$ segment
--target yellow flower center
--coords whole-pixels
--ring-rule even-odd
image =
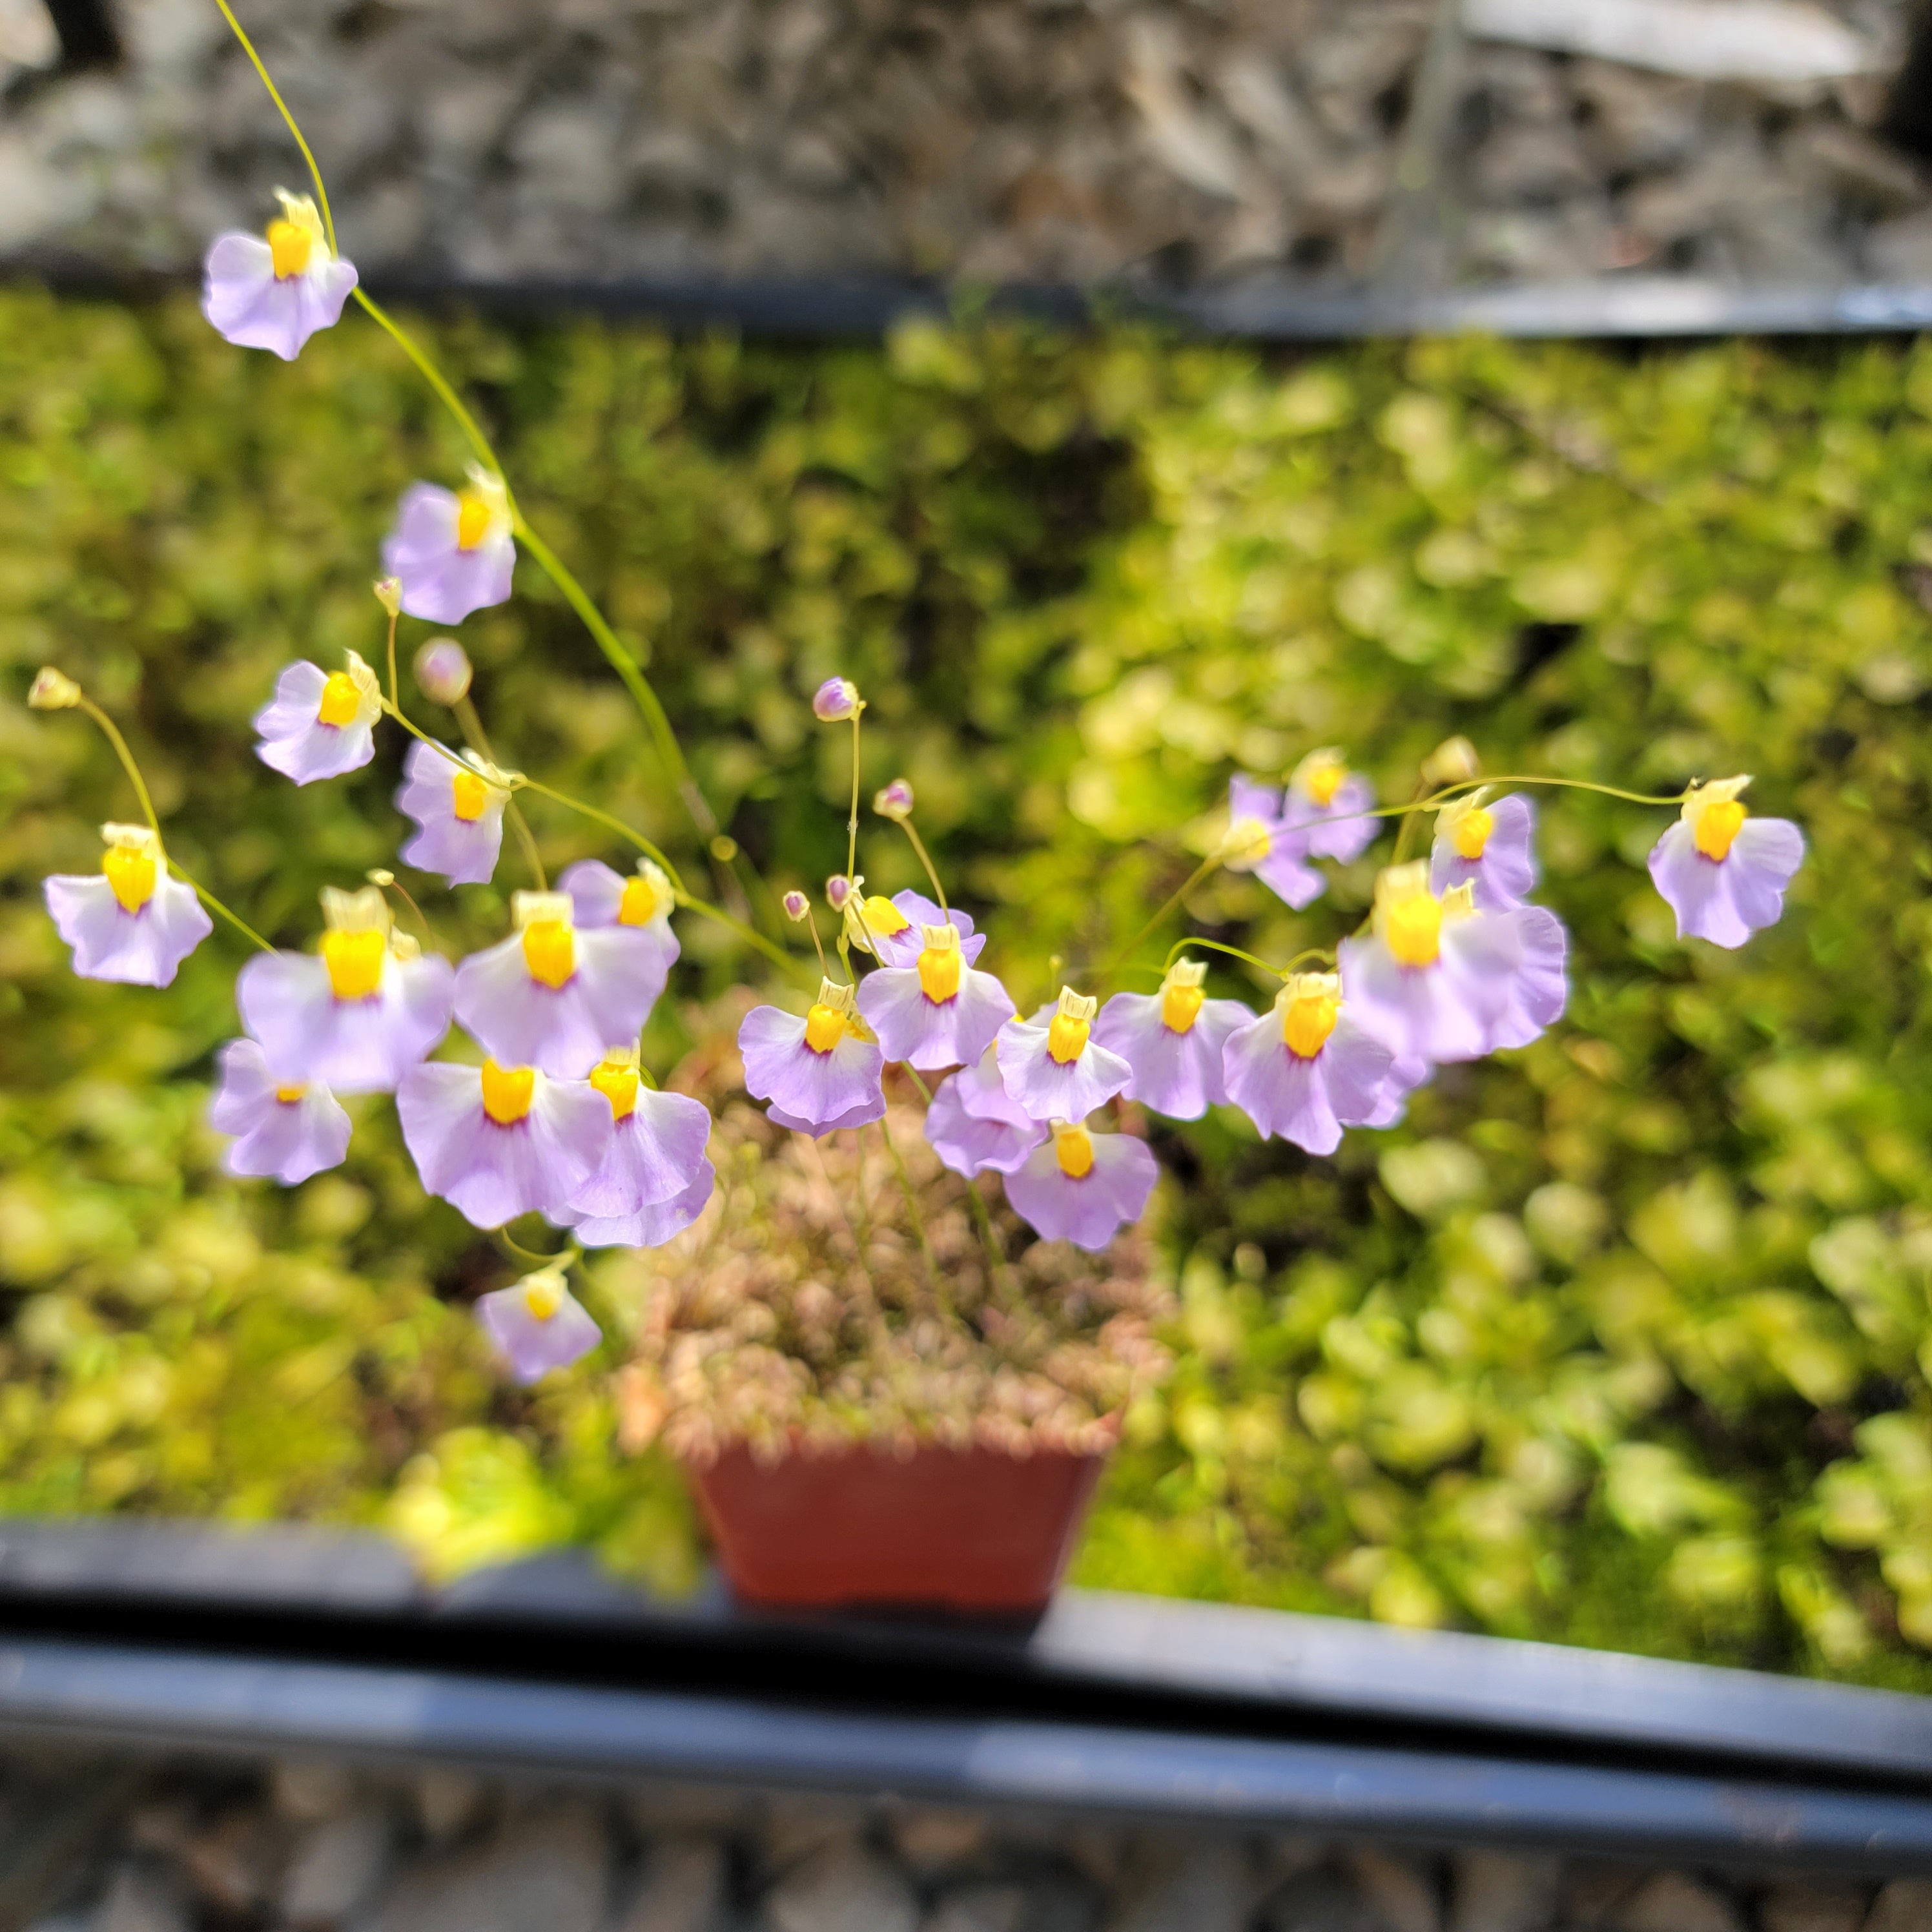
[[[1335,1028],[1340,1003],[1338,994],[1326,990],[1309,994],[1294,994],[1282,1003],[1281,1010],[1282,1038],[1289,1051],[1298,1058],[1311,1060],[1318,1055]]]
[[[1696,850],[1708,860],[1720,862],[1726,859],[1748,814],[1747,808],[1735,799],[1714,801],[1702,808],[1697,814],[1693,834]]]
[[[819,1001],[812,1006],[806,1018],[806,1043],[812,1052],[821,1054],[829,1053],[838,1044],[848,1030],[849,1016],[839,1008]]]
[[[1174,982],[1164,986],[1162,995],[1162,1016],[1163,1025],[1170,1031],[1182,1034],[1190,1032],[1195,1024],[1206,999],[1203,987]]]
[[[493,1059],[486,1059],[481,1070],[482,1099],[485,1112],[491,1120],[505,1126],[520,1122],[530,1113],[532,1102],[536,1070],[526,1066],[502,1068]]]
[[[946,926],[924,928],[924,944],[916,964],[924,998],[933,1004],[940,1004],[956,998],[960,986],[963,962],[957,929],[949,922]]]
[[[338,1000],[366,1000],[378,993],[388,947],[387,934],[380,929],[332,930],[324,932],[320,944],[320,953],[328,971],[333,995]]]
[[[1303,788],[1315,804],[1324,808],[1330,804],[1347,775],[1347,766],[1340,760],[1334,759],[1323,759],[1306,764],[1300,776]]]
[[[1077,1060],[1085,1050],[1091,1030],[1089,1021],[1057,1012],[1049,1025],[1048,1048],[1049,1055],[1055,1062],[1064,1065]]]
[[[452,780],[452,808],[455,818],[465,823],[472,823],[482,816],[489,800],[490,788],[483,778],[474,771],[464,768],[454,769]]]
[[[524,1306],[530,1316],[540,1322],[546,1322],[554,1318],[561,1307],[564,1291],[554,1278],[540,1275],[526,1278],[523,1285]]]
[[[305,226],[286,218],[278,218],[270,224],[266,234],[272,253],[273,271],[277,280],[286,280],[303,274],[310,265],[316,241],[314,233]]]
[[[137,914],[154,895],[157,878],[157,866],[152,854],[142,849],[113,845],[104,853],[101,867],[118,904],[128,914]]]
[[[1091,1136],[1083,1125],[1061,1126],[1055,1130],[1055,1154],[1062,1174],[1075,1180],[1085,1178],[1092,1169],[1094,1157]]]
[[[1425,892],[1395,900],[1384,908],[1383,925],[1384,940],[1397,962],[1406,968],[1418,968],[1434,964],[1439,957],[1442,913],[1441,902]]]
[[[532,919],[524,928],[521,938],[526,968],[532,979],[553,989],[560,988],[570,980],[575,970],[573,926],[561,919]]]
[[[493,518],[492,506],[479,491],[467,487],[458,493],[458,508],[457,539],[458,549],[466,551],[474,550],[489,533]]]
[[[905,930],[911,922],[889,898],[875,895],[865,898],[861,908],[862,920],[868,933],[889,938]]]
[[[1478,806],[1460,815],[1451,830],[1451,842],[1460,857],[1472,862],[1482,858],[1494,828],[1494,815],[1487,808]]]
[[[319,705],[316,718],[322,724],[340,728],[354,722],[359,708],[360,695],[355,680],[346,672],[339,671],[328,674]]]
[[[1221,848],[1227,863],[1235,869],[1249,869],[1268,858],[1271,848],[1271,838],[1265,823],[1256,817],[1244,816],[1232,820]]]
[[[656,914],[658,909],[658,893],[653,880],[640,874],[625,881],[617,916],[619,923],[637,927],[648,923]]]
[[[278,1102],[284,1105],[292,1105],[300,1102],[304,1097],[308,1090],[305,1084],[297,1084],[293,1085],[278,1086],[274,1090],[274,1096]]]
[[[628,1118],[634,1111],[640,1076],[636,1066],[607,1060],[593,1068],[589,1077],[591,1084],[605,1096],[611,1107],[614,1121]]]

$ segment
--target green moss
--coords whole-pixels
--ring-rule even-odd
[[[1370,346],[1295,360],[1118,333],[1070,342],[1007,326],[905,331],[885,349],[761,349],[586,325],[515,335],[452,323],[439,345],[492,423],[526,506],[650,667],[713,802],[768,880],[814,883],[842,860],[842,741],[809,729],[802,700],[834,670],[867,689],[867,784],[908,772],[942,860],[990,922],[1022,1002],[1050,990],[1050,958],[1102,958],[1191,868],[1230,770],[1280,771],[1313,745],[1340,742],[1394,796],[1442,736],[1468,732],[1492,770],[1546,771],[1646,790],[1745,770],[1756,808],[1800,818],[1814,845],[1784,925],[1735,956],[1677,942],[1641,868],[1664,815],[1579,792],[1544,800],[1546,892],[1576,938],[1572,1012],[1550,1039],[1426,1089],[1402,1126],[1312,1162],[1222,1118],[1162,1129],[1183,1306],[1174,1382],[1135,1410],[1078,1571],[1086,1582],[1336,1610],[1932,1688],[1932,1210],[1926,971],[1932,841],[1923,746],[1931,684],[1932,348],[1728,345],[1640,353],[1472,340]],[[533,1396],[501,1388],[460,1305],[502,1270],[452,1213],[420,1197],[381,1106],[366,1106],[348,1166],[288,1196],[226,1180],[198,1116],[238,955],[222,938],[158,996],[74,981],[37,902],[40,875],[94,863],[94,824],[130,809],[109,758],[76,719],[28,716],[18,700],[35,664],[56,661],[127,720],[183,858],[277,938],[302,937],[318,888],[393,860],[397,748],[350,782],[296,790],[253,761],[245,722],[283,662],[378,642],[368,583],[394,496],[414,475],[455,476],[461,452],[388,346],[345,325],[289,366],[226,349],[184,303],[118,310],[14,291],[0,308],[0,1283],[6,1290],[0,1505],[392,1520],[440,1565],[572,1539],[670,1584],[690,1574],[692,1528],[673,1472],[615,1450],[607,1351]],[[599,797],[702,869],[634,716],[558,598],[526,565],[515,602],[464,626],[485,712],[514,763]],[[1277,958],[1348,929],[1366,902],[1368,862],[1300,915],[1227,874],[1194,896],[1198,927]],[[495,888],[434,902],[446,942],[466,947],[501,924]],[[689,990],[721,989],[744,963],[694,928]],[[913,882],[904,842],[868,836],[862,861],[875,889]],[[538,802],[533,815],[555,861],[598,848]],[[681,1020],[653,1022],[659,1064],[680,1048]]]

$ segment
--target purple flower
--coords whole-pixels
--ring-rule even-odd
[[[1344,1009],[1338,975],[1313,973],[1290,975],[1270,1010],[1232,1034],[1226,1047],[1225,1066],[1228,1097],[1249,1114],[1264,1136],[1279,1136],[1317,1155],[1332,1154],[1346,1126],[1371,1124],[1390,1102],[1393,1056],[1386,1046],[1364,1031]]]
[[[715,1188],[715,1168],[707,1158],[700,1161],[692,1180],[682,1192],[663,1202],[649,1204],[626,1216],[602,1216],[584,1214],[573,1207],[550,1210],[548,1217],[557,1226],[568,1228],[585,1247],[609,1246],[650,1247],[664,1244],[693,1224],[711,1198]]]
[[[883,968],[868,974],[857,992],[857,1010],[875,1034],[884,1057],[926,1070],[976,1063],[1016,1009],[998,977],[966,965],[959,928],[949,922],[922,926],[922,946],[913,966]]]
[[[602,1336],[597,1324],[569,1293],[561,1268],[552,1267],[536,1271],[512,1286],[484,1294],[476,1304],[476,1317],[520,1384],[531,1384],[548,1373],[569,1366],[597,1346]]]
[[[260,760],[301,784],[341,776],[368,764],[374,756],[373,724],[382,710],[380,688],[374,670],[358,654],[350,650],[346,670],[326,674],[306,660],[288,665],[279,676],[274,698],[252,721],[260,740],[254,748]]]
[[[836,676],[826,680],[814,693],[811,706],[818,719],[828,723],[847,722],[864,707],[856,686],[845,678]]]
[[[220,1082],[209,1106],[208,1123],[218,1132],[237,1137],[224,1156],[227,1171],[241,1177],[272,1177],[286,1186],[294,1186],[316,1173],[338,1166],[345,1156],[352,1130],[349,1117],[326,1086],[317,1082],[282,1085],[270,1074],[260,1045],[252,1040],[238,1039],[228,1042],[220,1054]]]
[[[1376,803],[1373,788],[1364,777],[1348,772],[1339,748],[1325,748],[1306,754],[1289,779],[1282,814],[1289,830],[1302,834],[1309,854],[1346,862],[1353,860],[1371,843],[1377,831],[1377,820],[1365,815]]]
[[[1534,850],[1535,811],[1529,799],[1512,793],[1490,804],[1485,788],[1444,806],[1438,812],[1431,855],[1430,889],[1438,896],[1466,883],[1472,886],[1476,906],[1484,910],[1501,910],[1521,904],[1537,882],[1538,871]]]
[[[1429,890],[1427,861],[1384,869],[1377,880],[1371,936],[1342,941],[1339,962],[1344,994],[1355,1020],[1390,1048],[1398,1060],[1438,1064],[1478,1058],[1494,1048],[1522,956],[1520,935],[1511,915],[1476,910],[1472,888],[1466,885],[1439,898]]]
[[[1567,1005],[1568,989],[1566,971],[1568,933],[1558,916],[1544,907],[1524,904],[1499,915],[1514,920],[1520,949],[1520,962],[1510,977],[1509,1000],[1497,1028],[1494,1043],[1499,1049],[1527,1046],[1562,1016]]]
[[[650,939],[666,977],[680,954],[680,945],[670,926],[670,915],[676,904],[674,889],[664,871],[648,858],[639,858],[633,874],[627,879],[598,860],[580,861],[566,868],[558,881],[560,889],[571,896],[578,928],[621,927]]]
[[[159,839],[149,827],[109,823],[100,828],[105,848],[101,873],[51,875],[43,883],[45,902],[60,937],[73,950],[73,969],[80,977],[162,988],[171,984],[182,961],[212,932],[212,924],[193,888],[170,876]]]
[[[1252,873],[1293,908],[1301,909],[1322,896],[1327,884],[1322,874],[1307,862],[1306,834],[1289,830],[1282,820],[1281,790],[1238,775],[1230,782],[1230,821],[1218,854],[1227,869]]]
[[[332,254],[314,200],[278,190],[284,214],[269,224],[265,238],[238,231],[224,233],[212,242],[206,259],[202,310],[208,320],[230,344],[272,350],[286,361],[292,361],[310,334],[336,323],[358,276],[352,263]]]
[[[406,780],[395,796],[398,808],[418,824],[419,832],[400,851],[403,861],[421,870],[442,874],[451,884],[488,883],[493,875],[501,850],[503,813],[512,795],[504,774],[473,750],[457,757],[418,740],[412,744],[405,764]]]
[[[802,922],[807,918],[812,909],[810,899],[802,890],[794,888],[785,891],[781,898],[782,908],[788,919],[794,923]]]
[[[551,1217],[558,1225],[574,1227],[584,1246],[656,1245],[669,1234],[646,1241],[638,1234],[646,1210],[690,1204],[672,1232],[694,1219],[711,1192],[710,1163],[704,1158],[711,1118],[702,1103],[684,1096],[653,1090],[641,1082],[636,1048],[613,1049],[591,1071],[589,1083],[607,1098],[614,1125],[609,1150],[599,1168]],[[701,1178],[704,1187],[691,1200]]]
[[[1205,963],[1182,959],[1169,969],[1158,992],[1151,994],[1118,994],[1109,1000],[1094,1026],[1094,1041],[1127,1061],[1132,1075],[1124,1091],[1127,1097],[1177,1119],[1198,1119],[1210,1106],[1227,1100],[1222,1074],[1222,1049],[1229,1035],[1253,1018],[1250,1010],[1238,1001],[1207,999],[1204,993]]]
[[[513,934],[508,939],[466,958],[456,971],[454,1003],[457,1018],[489,1052],[509,1064],[537,1065],[554,1078],[581,1079],[610,1046],[634,1042],[666,983],[669,959],[657,934],[626,925],[578,927],[569,892],[517,892],[512,895]]]
[[[1091,1040],[1092,1024],[1098,1002],[1064,986],[1054,1008],[1042,1010],[1030,1022],[1013,1018],[1000,1028],[996,1040],[1000,1075],[1009,1097],[1033,1118],[1080,1120],[1126,1088],[1134,1072],[1126,1060]]]
[[[873,952],[883,965],[902,969],[915,968],[926,946],[925,928],[950,923],[958,933],[962,958],[966,966],[975,965],[986,944],[986,936],[977,934],[972,916],[955,908],[944,912],[934,902],[917,892],[907,889],[888,901],[876,896],[861,900],[858,911],[866,922],[868,944],[865,950]]]
[[[481,1067],[431,1062],[411,1068],[397,1088],[396,1106],[405,1141],[426,1191],[452,1202],[476,1226],[493,1229],[526,1213],[560,1209],[599,1170],[609,1150],[614,1130],[610,1102],[589,1082],[553,1080],[532,1066],[504,1066],[487,1059]]]
[[[875,814],[900,823],[910,817],[915,808],[914,794],[909,781],[902,777],[896,778],[874,794],[872,806]]]
[[[1742,946],[1753,931],[1772,925],[1781,916],[1784,890],[1805,855],[1804,836],[1791,820],[1753,818],[1738,800],[1750,779],[1743,776],[1690,787],[1678,820],[1666,831],[1649,856],[1648,866],[1656,888],[1676,914],[1678,938],[1698,937],[1728,949]]]
[[[941,1082],[934,1091],[923,1124],[926,1137],[947,1167],[968,1179],[987,1170],[1010,1174],[1046,1137],[1047,1123],[1033,1119],[1008,1097],[999,1074],[996,1053],[992,1050]]]
[[[320,1082],[339,1092],[394,1090],[404,1073],[436,1047],[448,1029],[452,998],[452,968],[440,955],[419,956],[412,941],[392,932],[388,910],[380,892],[372,886],[352,894],[326,887],[322,896],[326,925],[318,957],[282,951],[255,956],[242,968],[236,985],[236,1001],[247,1030],[261,1043],[269,1072],[280,1082]]]
[[[508,496],[501,478],[472,465],[469,484],[456,493],[426,482],[412,484],[400,500],[397,522],[382,547],[384,568],[403,584],[402,609],[410,615],[438,623],[457,623],[476,610],[506,602],[511,594],[515,553]]]
[[[1094,1252],[1105,1250],[1121,1226],[1136,1221],[1144,1210],[1159,1173],[1154,1156],[1141,1140],[1122,1133],[1093,1135],[1084,1126],[1055,1119],[1050,1141],[1036,1149],[1004,1182],[1007,1200],[1016,1213],[1046,1239],[1066,1239]]]
[[[768,1102],[769,1117],[782,1126],[815,1136],[882,1118],[885,1107],[882,1082],[885,1056],[856,1015],[855,989],[823,978],[818,999],[802,1018],[769,1006],[754,1008],[742,1023],[738,1037],[748,1093]]]

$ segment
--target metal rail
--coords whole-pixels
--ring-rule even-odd
[[[1932,1701],[1653,1660],[1220,1606],[1069,1592],[1031,1631],[874,1618],[778,1618],[736,1612],[717,1594],[674,1606],[626,1592],[574,1559],[546,1559],[428,1592],[392,1549],[373,1539],[112,1523],[0,1526],[0,1732],[151,1748],[322,1751],[470,1762],[504,1768],[911,1796],[985,1806],[1256,1824],[1755,1866],[1785,1864],[1874,1874],[1932,1872]]]

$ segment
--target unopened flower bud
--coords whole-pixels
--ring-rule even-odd
[[[42,667],[37,674],[30,688],[27,701],[31,709],[50,710],[76,707],[82,696],[78,684],[52,667]]]
[[[872,806],[876,814],[896,821],[902,821],[911,816],[914,806],[914,793],[908,780],[897,778],[875,794]]]
[[[826,680],[817,690],[812,701],[814,715],[823,722],[842,722],[852,718],[863,706],[856,686],[845,678],[836,676]]]
[[[1467,737],[1458,734],[1444,740],[1423,761],[1420,774],[1426,783],[1436,787],[1464,782],[1476,776],[1480,766],[1475,748]]]
[[[420,688],[432,702],[452,707],[467,695],[473,675],[470,662],[461,644],[455,638],[446,636],[429,639],[418,649],[413,661],[414,675]]]
[[[835,912],[842,914],[854,892],[855,882],[846,875],[832,875],[825,883],[825,896],[828,904]]]
[[[782,904],[786,916],[794,922],[804,921],[810,912],[810,902],[806,893],[794,888],[787,891],[782,896]]]
[[[366,872],[364,876],[367,882],[380,888],[386,888],[394,884],[394,877],[392,872],[386,868],[377,868]]]
[[[386,613],[392,619],[397,617],[400,611],[403,588],[400,579],[388,575],[376,580],[373,586],[374,594]]]

